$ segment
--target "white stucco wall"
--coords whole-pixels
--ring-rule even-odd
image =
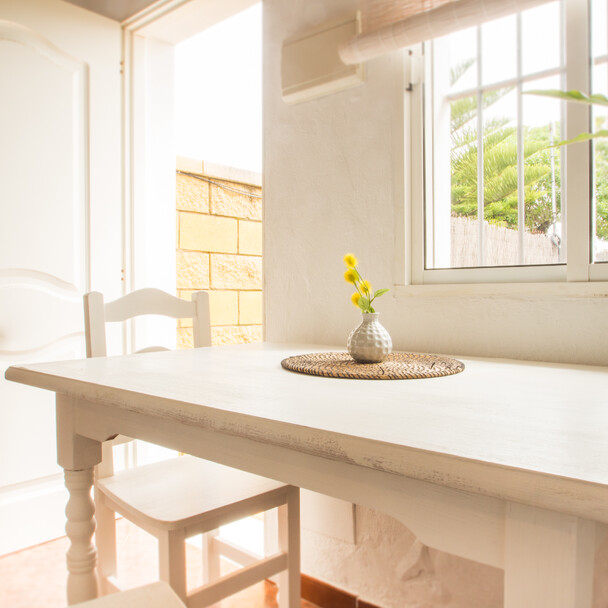
[[[319,0],[265,0],[264,124],[265,221],[267,238],[265,248],[267,336],[269,340],[293,339],[343,344],[359,315],[349,302],[350,288],[342,279],[344,253],[352,251],[358,256],[364,276],[376,287],[391,287],[398,277],[394,269],[398,256],[404,256],[395,226],[404,198],[402,57],[399,52],[367,63],[366,83],[350,90],[289,107],[282,101],[280,73],[281,44],[285,38],[356,9],[356,2],[337,0],[330,3]],[[608,352],[602,330],[608,310],[608,299],[604,296],[590,297],[512,295],[508,296],[418,295],[396,294],[395,289],[377,302],[396,349],[469,355],[608,365]]]
[[[355,0],[264,0],[264,189],[266,338],[271,341],[293,341],[344,344],[348,333],[358,322],[359,314],[349,301],[350,289],[343,280],[343,253],[354,252],[361,262],[361,269],[376,288],[393,286],[400,255],[400,231],[395,228],[404,200],[403,88],[401,56],[399,52],[367,63],[366,83],[350,90],[289,107],[281,98],[281,44],[287,37],[356,10]],[[396,349],[403,350],[608,365],[608,350],[604,336],[608,300],[604,297],[527,296],[523,292],[508,296],[411,295],[394,289],[377,303]],[[357,509],[358,543],[353,547],[307,532],[303,540],[303,571],[347,589],[385,607],[422,606],[448,606],[452,608],[501,607],[502,572],[434,551],[422,556],[420,568],[408,569],[419,551],[409,530],[380,513]]]

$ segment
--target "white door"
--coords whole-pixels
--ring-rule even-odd
[[[115,258],[120,260],[120,196],[113,202],[99,200],[93,210],[89,204],[89,90],[87,62],[80,56],[67,53],[60,47],[62,38],[70,41],[71,51],[85,45],[83,39],[90,14],[75,7],[64,8],[62,2],[25,0],[21,3],[0,2],[0,212],[0,422],[0,555],[63,534],[65,498],[60,471],[56,464],[54,396],[47,392],[7,382],[3,378],[5,368],[16,363],[84,357],[82,294],[91,287],[91,261],[95,268]],[[98,253],[92,257],[89,217],[99,218],[109,252],[104,261]],[[120,163],[119,154],[106,156],[103,171],[119,187]],[[96,270],[96,283],[102,288],[109,283],[107,270]],[[118,153],[120,134],[119,120],[106,120],[107,126],[115,131]],[[112,55],[118,57],[120,39],[117,34]],[[113,268],[120,289],[119,269]],[[48,33],[52,33],[56,43],[49,42]],[[119,86],[118,64],[115,85]],[[43,27],[30,28],[32,22]]]

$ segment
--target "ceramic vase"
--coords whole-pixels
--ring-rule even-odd
[[[352,331],[349,336],[347,342],[347,349],[352,358],[359,363],[378,363],[383,361],[392,351],[392,341],[389,334],[379,321],[379,313],[362,313],[362,323]]]

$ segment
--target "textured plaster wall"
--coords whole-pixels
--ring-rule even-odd
[[[268,339],[296,339],[342,344],[357,319],[357,310],[349,308],[349,289],[342,279],[342,255],[348,250],[358,254],[362,269],[376,287],[393,286],[396,276],[395,263],[403,253],[397,227],[404,198],[403,103],[402,61],[399,52],[366,63],[366,83],[347,91],[288,107],[281,99],[281,45],[284,38],[356,9],[355,1],[337,0],[330,3],[317,0],[265,0],[264,116],[265,120],[265,214],[267,241],[265,251]],[[608,365],[608,351],[604,337],[608,307],[607,297],[527,296],[523,293],[509,296],[472,296],[396,295],[395,289],[378,301],[383,323],[390,331],[396,348],[429,352]]]
[[[401,249],[398,223],[404,202],[403,67],[399,52],[367,63],[365,83],[357,88],[289,107],[281,99],[281,46],[285,38],[356,10],[355,0],[264,0],[264,118],[265,130],[264,187],[266,339],[343,345],[350,330],[358,322],[358,313],[349,302],[350,290],[343,280],[342,254],[351,250],[359,256],[363,273],[377,287],[393,287]],[[394,289],[378,303],[384,325],[390,330],[396,349],[431,352],[608,365],[605,333],[608,299],[600,297],[569,297],[487,296],[409,295]],[[448,606],[452,608],[499,608],[502,604],[502,571],[421,547],[407,528],[384,514],[357,508],[358,543],[353,547],[307,532],[303,540],[303,570],[388,608]],[[606,590],[598,573],[596,580],[596,606],[606,605]],[[606,572],[606,543],[598,560],[598,571]]]

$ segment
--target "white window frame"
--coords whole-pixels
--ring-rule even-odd
[[[572,154],[572,146],[566,146],[563,151],[567,174],[562,175],[563,192],[566,203],[562,211],[563,228],[567,235],[567,263],[559,265],[425,269],[425,211],[424,207],[425,189],[425,162],[431,162],[430,151],[424,142],[424,77],[417,83],[416,73],[429,74],[429,58],[423,55],[422,45],[408,49],[406,59],[406,81],[412,84],[407,88],[405,106],[410,112],[411,120],[406,131],[406,158],[409,164],[405,172],[410,187],[406,201],[406,216],[411,218],[404,242],[409,244],[409,258],[406,263],[406,285],[414,286],[480,284],[474,291],[486,292],[489,284],[496,286],[491,292],[510,292],[509,284],[528,284],[528,291],[545,293],[552,290],[562,293],[572,293],[575,284],[608,280],[608,263],[591,263],[592,234],[590,162],[592,162],[591,145],[577,145],[576,153]],[[578,0],[562,0],[567,44],[564,53],[565,74],[563,86],[566,90],[574,89],[590,91],[590,69],[580,70],[575,66],[590,65],[589,3]],[[590,107],[583,104],[565,103],[566,139],[590,129]],[[596,283],[594,287],[608,290],[608,284],[600,286]],[[585,204],[575,203],[582,200]]]

